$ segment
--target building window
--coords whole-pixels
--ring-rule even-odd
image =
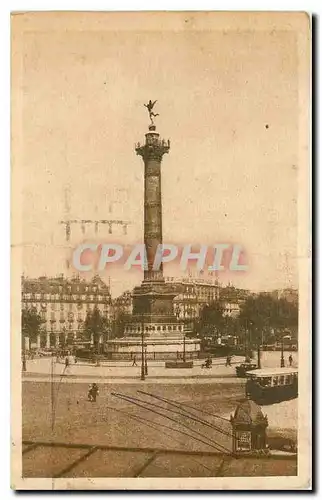
[[[51,310],[55,311],[55,303],[51,303]]]

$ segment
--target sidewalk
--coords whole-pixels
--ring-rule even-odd
[[[73,364],[65,369],[65,364],[54,362],[49,358],[42,358],[27,361],[27,371],[23,373],[23,380],[34,380],[48,379],[52,377],[57,378],[85,380],[98,379],[103,379],[116,381],[131,380],[136,380],[140,379],[141,373],[141,365],[139,361],[137,366],[133,367],[131,362],[108,362],[108,365],[104,365],[98,366],[86,364]],[[193,368],[186,369],[166,369],[164,361],[152,361],[148,362],[148,371],[147,380],[152,381],[160,379],[165,380],[173,379],[177,380],[194,381],[197,379],[236,379],[235,370],[235,365],[243,362],[244,358],[235,356],[231,367],[226,367],[224,358],[213,360],[213,365],[211,369],[200,368],[204,360],[195,360]]]

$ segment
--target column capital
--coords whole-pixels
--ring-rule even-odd
[[[169,152],[170,148],[170,140],[165,141],[164,139],[160,139],[158,132],[149,132],[145,135],[146,137],[146,142],[142,146],[139,142],[135,146],[135,150],[138,156],[139,155],[143,157],[144,161],[149,160],[156,160],[161,161],[164,154]]]

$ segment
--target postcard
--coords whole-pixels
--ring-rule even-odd
[[[311,328],[310,145],[311,19],[305,12],[183,12],[12,12],[11,146],[12,150],[12,285],[11,294],[12,382],[12,488],[18,490],[308,490],[312,488],[311,441]]]

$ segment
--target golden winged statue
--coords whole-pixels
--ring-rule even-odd
[[[152,102],[150,98],[148,104],[144,104],[144,106],[148,109],[149,115],[151,122],[152,125],[154,125],[154,121],[153,118],[157,116],[159,116],[159,114],[152,111],[155,104],[156,104],[157,100],[156,100]]]

